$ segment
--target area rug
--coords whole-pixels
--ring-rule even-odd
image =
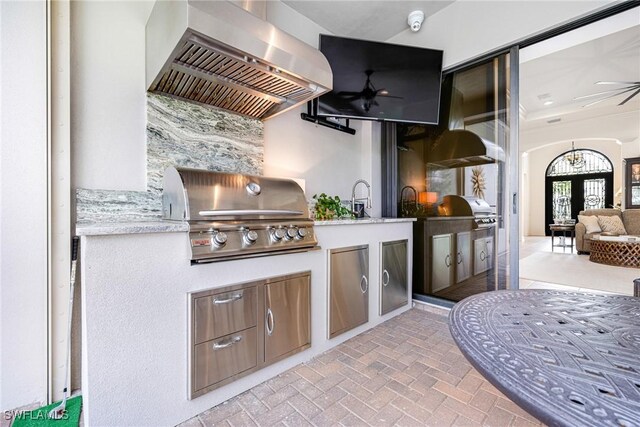
[[[640,277],[640,269],[604,265],[591,262],[588,255],[569,254],[545,252],[538,252],[520,260],[520,277],[534,281],[552,283],[582,288],[586,288],[629,295],[633,295],[633,280]]]

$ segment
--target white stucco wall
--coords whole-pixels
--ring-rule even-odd
[[[145,26],[153,5],[154,1],[72,1],[71,6],[71,86],[72,142],[72,187],[123,190],[146,190],[146,126],[145,47]]]
[[[44,1],[20,2],[3,2],[0,7],[0,411],[28,404],[45,402],[47,397],[47,183],[46,10]]]
[[[562,153],[571,150],[571,140],[551,144],[539,149],[530,151],[527,157],[529,167],[523,168],[522,173],[527,173],[528,185],[528,194],[523,194],[523,199],[527,200],[526,207],[523,207],[523,216],[528,216],[524,235],[537,236],[543,236],[545,232],[545,183],[546,169],[550,162]],[[612,140],[576,140],[576,148],[589,148],[600,152],[610,159],[614,167],[614,177],[613,188],[614,194],[622,185],[623,175],[621,145]]]

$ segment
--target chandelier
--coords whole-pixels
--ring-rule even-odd
[[[583,166],[584,162],[584,158],[582,153],[575,150],[575,145],[573,141],[572,142],[572,149],[570,152],[566,153],[564,157],[567,162],[573,167],[575,168],[579,168]]]

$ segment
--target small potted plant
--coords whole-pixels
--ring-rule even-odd
[[[326,195],[324,192],[319,195],[314,195],[315,205],[313,210],[315,219],[318,220],[330,220],[344,218],[354,218],[353,212],[347,208],[343,206],[341,201],[338,196],[331,197]]]

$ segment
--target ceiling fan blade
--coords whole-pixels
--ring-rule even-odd
[[[580,100],[589,98],[602,95],[610,94],[615,92],[616,93],[620,93],[621,91],[628,90],[632,90],[635,88],[633,87],[629,89],[627,88],[621,88],[609,90],[582,96],[573,98],[573,100]]]
[[[598,100],[594,101],[583,106],[584,107],[588,107],[596,104],[606,100],[617,96],[634,90],[636,89],[634,88],[625,90],[621,91],[618,91],[618,92],[602,98]]]
[[[640,82],[635,82],[617,81],[599,81],[594,84],[605,85],[609,85],[613,84],[618,85],[636,85],[640,84]]]
[[[618,104],[619,106],[623,105],[631,99],[640,93],[640,88],[639,88],[628,97],[619,104]]]

